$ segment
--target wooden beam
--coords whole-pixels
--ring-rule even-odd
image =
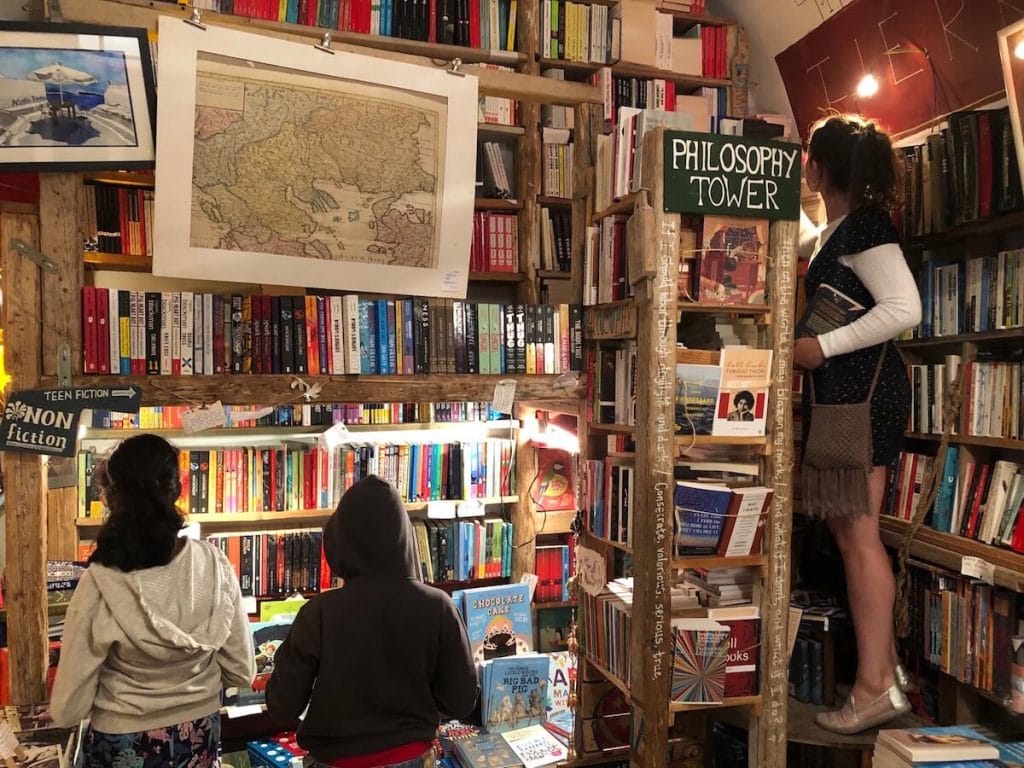
[[[48,664],[45,566],[47,541],[46,469],[42,456],[10,452],[5,454],[4,466],[6,499],[6,593],[11,702],[18,704],[42,703],[46,698],[46,679]],[[5,287],[4,316],[6,369],[12,377],[12,389],[29,389],[38,385],[41,370],[40,283],[39,268],[12,248],[11,242],[14,237],[39,247],[39,218],[30,215],[3,213],[0,217],[0,249]]]
[[[534,517],[534,505],[530,497],[538,465],[537,448],[523,439],[530,430],[526,427],[536,420],[536,413],[533,409],[520,407],[519,414],[523,428],[519,430],[515,469],[516,476],[515,491],[519,498],[519,503],[512,506],[511,520],[513,524],[513,545],[512,582],[518,582],[525,573],[536,573],[535,557],[536,549],[536,521]]]
[[[525,60],[525,56],[512,52],[496,52],[459,46],[442,45],[348,32],[206,12],[203,17],[205,23],[302,43],[313,44],[328,30],[333,37],[332,47],[335,51],[357,53],[432,67],[445,66],[455,58],[471,63],[496,63],[512,65]],[[464,70],[478,76],[481,94],[519,99],[525,101],[572,105],[583,102],[601,103],[601,95],[596,87],[574,82],[561,82],[535,76],[466,65]],[[187,18],[191,9],[179,5],[149,0],[59,0],[67,21],[122,26],[143,27],[155,33],[159,15]]]
[[[790,544],[792,525],[792,481],[793,465],[791,384],[793,364],[792,355],[798,222],[777,221],[772,223],[770,233],[771,272],[769,276],[769,288],[772,304],[771,346],[774,350],[773,359],[774,375],[770,400],[769,429],[771,450],[768,462],[768,485],[775,490],[766,528],[767,565],[764,572],[761,612],[762,617],[761,678],[763,707],[761,716],[753,720],[750,735],[750,765],[768,767],[786,764],[789,653],[788,648],[788,617],[790,602]]]
[[[669,706],[673,653],[670,596],[673,537],[675,359],[679,216],[663,213],[663,129],[656,129],[645,138],[643,178],[650,192],[651,208],[639,201],[627,227],[632,227],[643,218],[635,214],[642,206],[655,220],[655,239],[647,244],[657,268],[652,276],[636,278],[635,292],[638,312],[637,345],[637,416],[636,467],[634,533],[634,588],[630,650],[630,680],[634,703],[631,767],[636,768],[665,768],[667,761]]]
[[[44,271],[42,275],[42,317],[46,333],[42,353],[42,371],[45,376],[57,376],[58,348],[61,343],[68,343],[71,355],[70,364],[72,373],[80,373],[82,368],[81,290],[84,282],[84,268],[82,256],[82,238],[79,229],[81,200],[84,196],[82,179],[79,174],[40,174],[40,221],[46,222],[40,231],[40,250],[59,268],[56,274]]]

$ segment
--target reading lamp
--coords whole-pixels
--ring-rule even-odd
[[[574,455],[579,453],[579,440],[577,435],[563,428],[549,422],[547,413],[539,410],[536,420],[531,420],[524,426],[525,440],[536,446],[564,451],[570,454]]]

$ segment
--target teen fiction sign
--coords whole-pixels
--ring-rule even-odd
[[[77,447],[78,427],[81,411],[88,409],[109,410],[126,413],[138,413],[141,403],[142,390],[135,386],[115,388],[91,387],[17,391],[11,394],[5,407],[0,425],[0,450],[63,457],[74,457]]]
[[[733,215],[773,219],[798,220],[799,216],[801,153],[799,145],[786,143],[704,133],[665,131],[664,138],[664,207],[666,212]]]

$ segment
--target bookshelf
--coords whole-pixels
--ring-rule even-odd
[[[785,743],[773,735],[785,731],[788,669],[787,620],[789,604],[788,544],[791,510],[791,402],[788,366],[792,324],[777,321],[791,316],[797,229],[795,222],[774,222],[770,229],[771,263],[766,280],[773,304],[753,311],[733,306],[701,306],[702,312],[725,315],[750,314],[759,325],[758,339],[774,351],[773,371],[779,374],[772,383],[767,437],[675,436],[675,324],[691,322],[677,297],[681,215],[664,212],[663,129],[655,128],[643,138],[643,192],[632,194],[590,217],[593,222],[614,215],[629,215],[626,230],[633,298],[589,307],[585,325],[590,343],[636,340],[636,424],[583,422],[581,433],[582,459],[631,458],[634,468],[631,505],[632,545],[586,531],[579,543],[604,557],[610,580],[620,575],[617,565],[628,557],[632,565],[633,586],[628,648],[628,676],[600,658],[602,641],[589,629],[580,679],[596,674],[621,691],[632,704],[634,736],[630,765],[658,768],[667,764],[667,750],[671,734],[688,729],[687,715],[697,711],[711,718],[735,709],[750,731],[751,765],[767,766],[785,764]],[[758,695],[727,698],[719,705],[699,705],[670,699],[673,651],[670,590],[681,570],[743,568],[752,573],[754,598],[761,615]],[[679,456],[693,446],[731,446],[761,457],[761,482],[775,488],[763,551],[740,557],[678,556],[672,547],[674,470]],[[606,443],[616,437],[633,438],[635,451],[613,451]],[[606,331],[601,317],[626,312],[622,327]],[[635,739],[642,727],[643,740]]]

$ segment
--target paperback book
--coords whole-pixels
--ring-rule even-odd
[[[739,304],[764,304],[768,237],[768,221],[764,220],[709,215],[704,217],[702,251],[700,259],[699,301],[706,303]]]
[[[768,395],[771,378],[772,350],[753,349],[735,346],[727,346],[722,351],[720,362],[721,376],[712,434],[724,436],[764,436],[766,432]]]
[[[566,760],[568,756],[567,749],[549,732],[540,724],[503,733],[503,737],[514,752],[519,758],[525,768],[536,768],[557,763]]]
[[[683,435],[711,435],[715,418],[715,411],[721,377],[721,367],[714,365],[679,363],[676,366],[676,397],[675,412],[676,434]]]
[[[728,514],[733,493],[727,487],[684,482],[677,482],[674,496],[675,518],[675,541],[677,555],[708,555],[717,553]]]
[[[725,697],[730,631],[727,626],[710,619],[676,619],[672,621],[673,643],[673,668],[671,690],[671,700],[693,704],[721,704]]]

